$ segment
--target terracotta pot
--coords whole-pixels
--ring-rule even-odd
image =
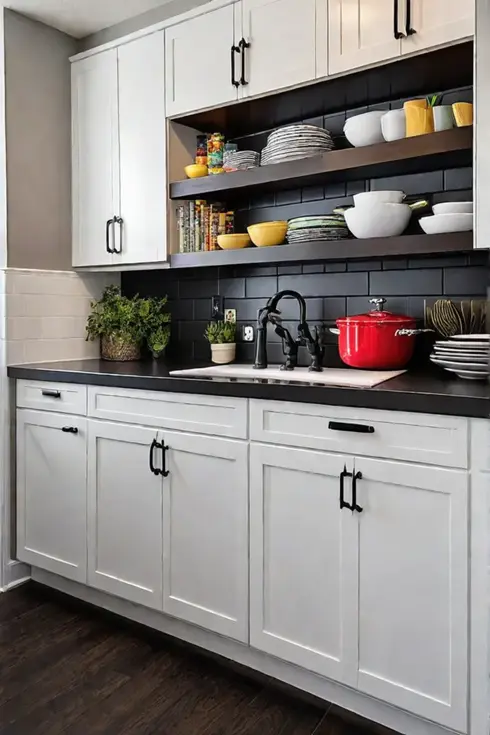
[[[124,338],[116,334],[111,335],[104,335],[101,339],[101,356],[103,360],[120,361],[133,361],[138,360],[142,357],[139,343],[129,342]]]
[[[213,363],[220,364],[225,364],[233,362],[235,360],[236,352],[236,343],[225,343],[223,344],[211,344],[211,359]]]

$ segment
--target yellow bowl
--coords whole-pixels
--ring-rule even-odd
[[[184,170],[188,178],[196,178],[203,177],[208,175],[208,169],[206,165],[200,164],[193,164],[186,166]]]
[[[228,234],[218,235],[217,240],[219,247],[223,249],[240,249],[244,248],[249,245],[251,241],[249,235],[245,233],[241,234]]]
[[[252,241],[256,246],[261,247],[281,245],[285,240],[287,229],[287,221],[271,221],[252,225],[247,228],[249,234]]]

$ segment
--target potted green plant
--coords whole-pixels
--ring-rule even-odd
[[[101,359],[120,361],[138,360],[141,356],[141,346],[144,336],[139,309],[139,297],[130,298],[122,295],[118,286],[107,286],[101,299],[91,303],[91,312],[87,321],[87,340],[101,339]]]
[[[235,359],[236,353],[236,326],[234,323],[225,321],[213,321],[208,324],[205,331],[205,336],[211,346],[211,361],[218,364],[226,364],[231,362]]]
[[[455,126],[455,122],[452,107],[451,105],[443,105],[442,102],[444,95],[440,94],[436,94],[426,97],[428,106],[432,110],[435,132],[451,129]]]
[[[165,311],[168,297],[158,298],[153,297],[141,300],[140,310],[144,324],[144,333],[147,345],[154,359],[157,359],[163,355],[170,338],[170,323],[171,317],[169,313]]]

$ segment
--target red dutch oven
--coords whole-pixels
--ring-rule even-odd
[[[413,354],[415,342],[415,335],[425,330],[415,329],[415,319],[404,315],[397,315],[382,309],[386,299],[370,299],[370,303],[375,304],[375,309],[369,313],[336,319],[337,328],[330,330],[339,336],[339,351],[342,361],[351,367],[367,369],[396,369],[405,367]]]

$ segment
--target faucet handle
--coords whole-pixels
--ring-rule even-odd
[[[376,311],[383,311],[383,307],[387,300],[384,298],[371,298],[373,299],[369,299],[369,303],[375,305],[376,309]]]

